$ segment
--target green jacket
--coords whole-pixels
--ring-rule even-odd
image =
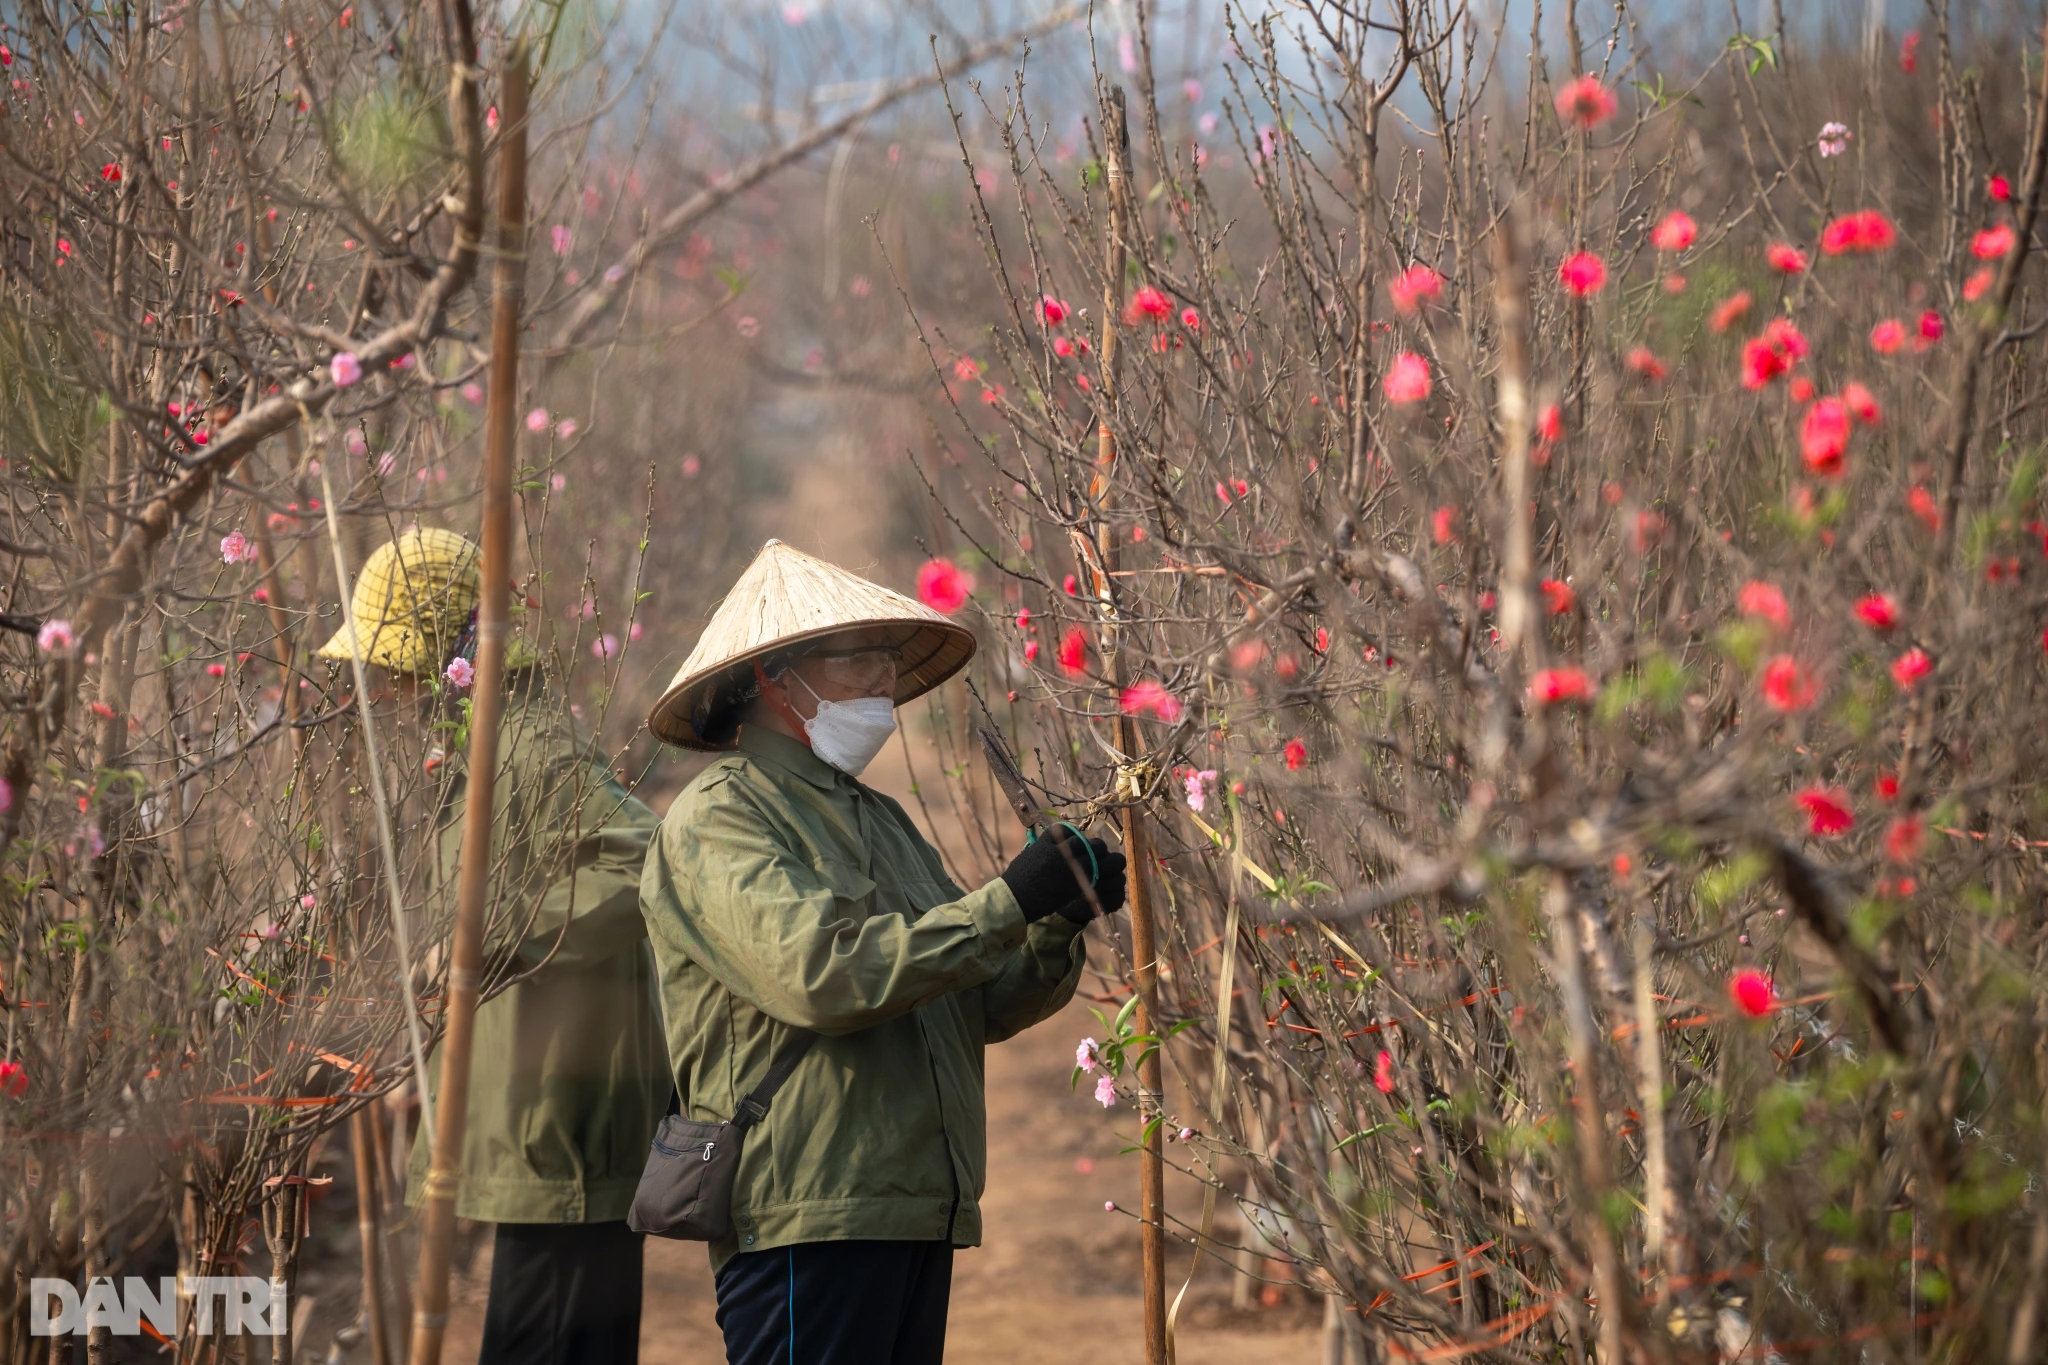
[[[1071,998],[1085,953],[1078,929],[1058,915],[1028,927],[1013,895],[1000,879],[968,894],[947,879],[939,856],[896,802],[824,763],[799,742],[749,726],[734,753],[716,759],[674,800],[647,861],[640,897],[659,971],[670,1058],[687,1113],[701,1121],[727,1120],[797,1027],[823,1034],[745,1141],[736,1182],[733,1236],[711,1248],[715,1268],[735,1254],[814,1240],[945,1240],[956,1246],[978,1245],[985,1162],[983,1048],[1046,1018]]]
[[[639,876],[658,818],[613,778],[601,754],[551,691],[530,671],[510,679],[500,749],[486,981],[540,968],[478,1009],[458,1215],[483,1222],[584,1223],[623,1220],[670,1090],[644,925],[638,909]],[[460,850],[467,780],[457,772],[440,810],[440,874],[451,904]],[[423,1130],[413,1146],[408,1183],[411,1203],[420,1201],[432,1136]],[[438,1060],[430,1053],[429,1069],[438,1090]]]

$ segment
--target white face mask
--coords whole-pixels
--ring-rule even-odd
[[[866,697],[844,702],[821,699],[800,676],[790,673],[817,701],[816,713],[806,727],[813,753],[830,765],[856,777],[869,765],[895,732],[894,703],[890,697]]]

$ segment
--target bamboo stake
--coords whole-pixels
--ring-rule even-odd
[[[378,1225],[381,1214],[373,1132],[374,1122],[368,1107],[359,1110],[351,1117],[351,1140],[354,1157],[358,1226],[361,1246],[363,1310],[369,1325],[373,1365],[391,1365],[388,1328],[380,1291],[381,1231]]]
[[[410,1365],[439,1365],[447,1321],[456,1196],[459,1188],[482,953],[484,908],[489,879],[511,574],[511,480],[525,244],[527,119],[529,50],[522,41],[508,54],[500,97],[505,136],[501,160],[485,455],[476,667],[454,935],[451,949],[438,1099],[425,1197]]]
[[[389,1137],[385,1115],[373,1113],[368,1121],[380,1204],[378,1224],[379,1252],[387,1288],[391,1296],[391,1310],[386,1320],[390,1327],[390,1350],[397,1357],[402,1334],[413,1317],[410,1284],[404,1269],[404,1242],[400,1229],[408,1214],[398,1193],[404,1174],[403,1162],[394,1165],[393,1141]],[[403,1124],[403,1113],[387,1098],[381,1107],[389,1112],[389,1124]]]
[[[308,1190],[305,1178],[288,1172],[266,1182],[261,1194],[262,1227],[271,1258],[271,1313],[279,1331],[269,1339],[270,1365],[293,1365],[295,1334],[291,1311],[296,1286],[298,1250],[305,1234],[305,1218]]]
[[[1123,89],[1112,86],[1103,104],[1105,173],[1109,220],[1100,347],[1102,421],[1099,426],[1097,470],[1092,490],[1105,514],[1112,499],[1111,473],[1117,456],[1108,416],[1115,399],[1117,379],[1117,322],[1126,265],[1129,141]],[[1162,1067],[1156,1045],[1138,1062],[1139,1108],[1142,1125],[1141,1184],[1143,1307],[1147,1365],[1171,1365],[1166,1323],[1166,1276],[1164,1232]],[[1129,900],[1134,975],[1139,1004],[1133,1022],[1138,1035],[1151,1034],[1156,1013],[1157,931],[1148,876],[1151,864],[1149,832],[1139,808],[1126,805],[1120,816],[1130,869]],[[1104,516],[1097,542],[1103,576],[1097,586],[1105,617],[1105,664],[1112,686],[1121,691],[1124,681],[1109,575],[1117,570],[1118,549],[1113,528]],[[1127,761],[1139,751],[1135,719],[1120,712],[1116,724],[1117,748]]]

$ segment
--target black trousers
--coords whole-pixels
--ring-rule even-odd
[[[843,1241],[808,1243],[734,1256],[717,1274],[717,1321],[724,1335],[729,1365],[939,1365],[943,1358],[953,1247],[943,1242]]]
[[[589,1224],[498,1224],[479,1365],[630,1365],[638,1359],[642,1290],[643,1237],[621,1221]]]

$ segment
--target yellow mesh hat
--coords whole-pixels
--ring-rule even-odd
[[[424,527],[408,530],[372,553],[358,577],[353,596],[354,627],[361,633],[361,652],[364,662],[411,674],[434,674],[446,661],[480,601],[478,546],[460,534],[440,528]],[[316,652],[325,659],[347,660],[355,653],[348,623]],[[507,667],[520,667],[532,663],[537,655],[517,635],[509,642]]]
[[[968,629],[920,603],[770,539],[721,604],[687,660],[648,717],[649,730],[660,739],[690,749],[715,748],[699,733],[715,705],[731,688],[751,680],[753,662],[786,647],[869,626],[886,628],[902,654],[894,702],[899,706],[939,685],[961,669],[975,653],[976,639]]]

